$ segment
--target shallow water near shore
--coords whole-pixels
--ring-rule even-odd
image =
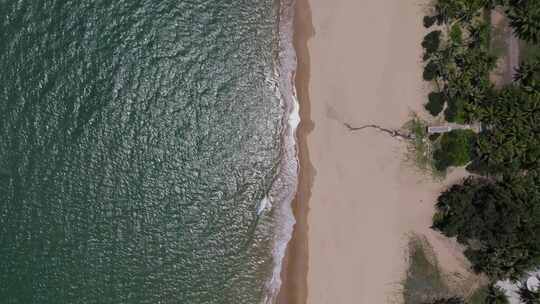
[[[290,37],[278,35],[288,30],[291,15],[280,19],[292,3],[281,6],[273,0],[247,1],[214,0],[210,1],[74,1],[60,0],[22,1],[8,0],[0,4],[1,30],[0,35],[0,186],[0,298],[6,303],[258,303],[279,289],[279,265],[292,224],[290,204],[296,181],[294,132],[297,122],[290,78],[295,66],[289,45]]]

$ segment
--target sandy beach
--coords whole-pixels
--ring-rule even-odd
[[[302,122],[298,133],[301,167],[299,191],[294,205],[297,221],[293,238],[289,246],[283,276],[284,282],[278,303],[290,304],[345,303],[372,304],[401,303],[400,283],[406,271],[406,254],[408,238],[412,233],[426,236],[434,248],[443,269],[449,272],[464,272],[468,265],[456,246],[430,229],[435,200],[441,190],[464,176],[464,171],[454,170],[444,182],[437,182],[417,170],[412,163],[406,161],[406,143],[376,130],[368,129],[356,132],[349,131],[344,125],[360,126],[366,124],[375,124],[392,129],[399,128],[409,119],[411,111],[421,112],[429,87],[421,78],[422,68],[420,43],[426,32],[421,23],[427,1],[379,0],[298,0],[296,19],[296,47],[299,60],[299,67],[296,81],[301,107]]]

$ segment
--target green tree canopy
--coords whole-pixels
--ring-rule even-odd
[[[473,150],[476,134],[470,130],[456,130],[443,134],[440,143],[440,148],[436,150],[434,156],[436,169],[443,171],[452,166],[462,166],[467,164],[471,159],[473,155]]]
[[[440,65],[435,61],[429,61],[424,68],[423,76],[424,80],[429,81],[435,80],[439,75],[440,73]]]
[[[540,43],[540,0],[437,0],[435,4],[435,17],[425,20],[430,27],[436,21],[440,25],[444,23],[447,33],[438,36],[437,48],[427,44],[432,52],[428,53],[426,48],[424,79],[436,82],[439,97],[446,102],[445,117],[448,121],[460,123],[471,122],[482,122],[483,130],[479,135],[449,132],[438,139],[441,147],[433,153],[437,169],[445,169],[449,166],[459,166],[474,160],[472,167],[490,178],[469,178],[462,184],[453,186],[439,197],[433,227],[449,237],[457,237],[458,241],[467,247],[466,254],[477,271],[484,272],[493,279],[508,278],[515,279],[540,263],[540,60],[534,60],[522,63],[517,72],[514,85],[497,90],[490,81],[490,73],[496,68],[497,58],[491,51],[491,25],[480,15],[483,9],[501,5],[505,10],[512,26],[518,37],[531,43]],[[501,291],[492,287],[486,298],[486,304],[508,303]],[[430,100],[425,108],[430,112],[439,113],[440,105]]]
[[[484,301],[484,304],[509,304],[509,302],[508,298],[503,290],[499,287],[493,284],[491,284],[488,288],[486,297]]]
[[[516,72],[514,77],[514,81],[522,88],[527,91],[540,91],[540,62],[537,57],[535,59],[527,61],[522,62]]]
[[[461,123],[461,124],[465,123],[467,119],[466,120],[467,115],[465,111],[466,102],[462,96],[455,96],[448,101],[448,106],[445,111],[444,115],[446,120],[449,122]]]
[[[436,11],[442,20],[447,23],[454,21],[462,21],[466,22],[471,20],[474,17],[480,14],[481,9],[493,6],[493,0],[438,0],[435,6]]]
[[[498,182],[485,179],[469,178],[462,184],[453,186],[439,197],[433,227],[449,237],[456,237],[460,243],[468,246],[465,253],[472,263],[475,270],[483,272],[496,279],[507,278],[519,278],[523,273],[540,264],[540,197],[540,191],[538,175],[534,171],[525,176],[508,178]]]
[[[451,28],[449,34],[451,42],[457,45],[461,45],[463,41],[463,33],[459,24],[454,24]]]
[[[540,1],[536,0],[512,0],[507,2],[507,14],[511,26],[518,37],[523,40],[533,43],[540,43]]]
[[[528,92],[512,85],[501,92],[475,109],[476,118],[482,122],[486,130],[479,136],[478,145],[478,154],[481,160],[493,171],[505,173],[534,169],[540,167],[540,92]]]
[[[442,111],[445,105],[444,94],[440,92],[430,92],[428,96],[428,102],[429,103],[425,104],[425,109],[433,116],[438,116]]]
[[[437,30],[436,30],[427,34],[424,38],[422,45],[426,52],[426,56],[430,56],[433,53],[437,51],[440,45],[440,41],[441,31]]]
[[[497,58],[491,52],[489,45],[489,26],[486,22],[480,21],[471,23],[467,28],[468,35],[463,33],[460,26],[454,24],[451,35],[452,43],[447,42],[435,52],[426,57],[429,61],[424,70],[424,79],[428,81],[436,81],[438,87],[445,97],[448,106],[445,112],[445,118],[451,122],[464,123],[472,120],[472,112],[477,105],[485,101],[494,89],[489,76],[496,66]]]
[[[423,24],[425,28],[429,28],[434,25],[437,21],[437,16],[425,16],[423,19]]]

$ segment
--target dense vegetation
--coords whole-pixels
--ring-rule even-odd
[[[539,168],[540,162],[540,91],[525,89],[519,86],[510,86],[497,94],[490,100],[475,109],[474,116],[485,125],[490,127],[479,136],[477,150],[479,157],[478,161],[487,173],[494,174],[514,174]]]
[[[432,95],[426,107],[431,114],[439,114],[431,110],[439,102],[446,104],[445,117],[447,121],[452,122],[463,123],[471,121],[467,106],[481,103],[494,88],[489,80],[489,73],[496,67],[496,57],[490,53],[490,25],[482,18],[478,9],[480,1],[439,1],[438,8],[438,14],[434,18],[441,21],[447,29],[443,33],[439,30],[435,30],[427,34],[422,44],[425,50],[424,59],[426,63],[423,76],[426,81],[433,81],[437,89],[432,93],[437,94],[437,102],[432,101]],[[461,7],[465,7],[466,12],[462,13]]]
[[[487,287],[487,291],[482,303],[489,304],[509,304],[509,301],[504,292],[501,288],[496,286],[496,285],[491,284],[491,285]]]
[[[435,301],[426,302],[423,304],[465,304],[464,300],[462,298],[456,297],[453,297],[449,298],[442,298],[434,300]]]
[[[423,76],[425,80],[433,83],[434,90],[429,96],[425,109],[435,117],[443,113],[447,121],[462,124],[482,124],[482,132],[454,131],[434,139],[438,144],[434,156],[435,165],[439,169],[470,164],[467,168],[478,174],[450,188],[439,197],[433,227],[449,237],[457,237],[458,241],[466,246],[466,254],[476,271],[485,273],[493,280],[508,278],[518,280],[528,271],[540,265],[540,60],[529,56],[520,66],[515,75],[514,82],[502,88],[496,87],[490,82],[490,75],[496,67],[497,57],[491,47],[492,33],[486,12],[497,7],[506,14],[515,33],[519,38],[534,46],[540,42],[540,0],[437,0],[433,15],[424,17],[424,25],[428,28],[437,27],[427,34],[423,42],[425,67]],[[486,295],[483,303],[505,303],[504,296],[493,289]],[[522,290],[522,298],[533,299],[524,303],[538,303],[538,293]],[[453,303],[454,299],[441,299],[442,303]]]
[[[469,163],[474,155],[473,145],[475,145],[476,137],[475,133],[470,130],[456,130],[442,135],[440,141],[440,148],[434,152],[435,168],[442,171],[447,169],[450,166],[463,166]]]
[[[537,0],[510,0],[508,1],[502,1],[507,3],[507,14],[511,25],[514,29],[518,37],[527,42],[540,43],[540,2]]]
[[[435,217],[433,226],[449,237],[457,237],[458,241],[468,245],[466,255],[470,260],[477,271],[483,272],[494,279],[511,278],[517,279],[525,272],[540,264],[540,208],[540,190],[538,186],[538,178],[534,176],[524,176],[511,179],[499,181],[477,178],[468,178],[463,184],[455,185],[440,196],[437,205],[438,212]]]

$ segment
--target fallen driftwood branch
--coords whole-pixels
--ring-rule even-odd
[[[391,137],[404,139],[409,140],[411,140],[415,138],[410,134],[401,132],[400,130],[389,129],[381,127],[382,126],[372,124],[360,126],[361,127],[354,127],[347,123],[343,123],[348,129],[348,130],[352,132],[370,128],[378,130],[391,136]]]

